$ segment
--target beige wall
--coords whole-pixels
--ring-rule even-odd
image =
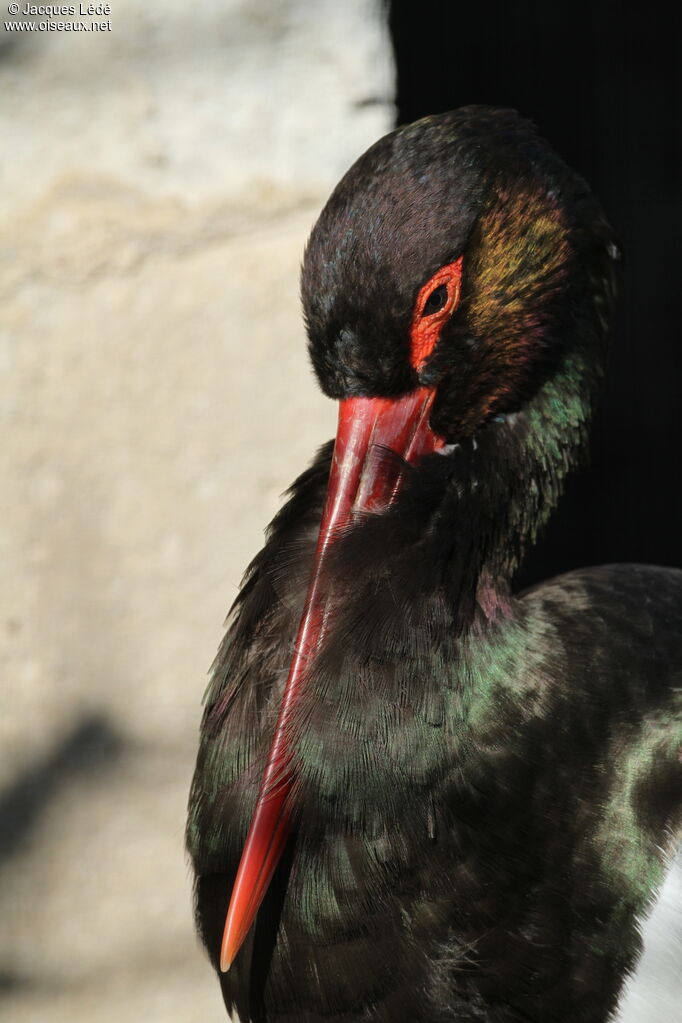
[[[333,428],[335,409],[318,394],[306,361],[298,301],[298,269],[306,234],[334,181],[364,148],[391,126],[391,67],[380,12],[369,0],[205,0],[197,2],[117,0],[107,34],[8,33],[0,20],[0,133],[4,154],[0,180],[1,560],[0,801],[11,827],[0,843],[0,973],[8,982],[0,1016],[17,1021],[217,1021],[224,1018],[215,981],[194,940],[182,831],[205,676],[221,634],[222,619],[283,490]]]

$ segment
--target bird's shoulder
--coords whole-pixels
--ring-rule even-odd
[[[541,624],[556,630],[573,649],[590,650],[617,657],[625,652],[647,658],[654,658],[659,666],[682,672],[682,569],[634,564],[611,564],[572,571],[539,584],[518,595],[518,607],[524,621],[531,626]]]
[[[616,563],[578,569],[550,578],[523,591],[518,597],[527,607],[545,600],[558,602],[568,609],[585,610],[587,601],[594,610],[600,602],[604,604],[636,600],[648,606],[659,604],[663,606],[669,602],[682,615],[682,569],[632,563]]]

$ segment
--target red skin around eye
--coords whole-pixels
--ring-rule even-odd
[[[410,360],[413,367],[419,372],[432,352],[438,340],[442,328],[457,306],[460,298],[463,257],[461,255],[457,260],[443,266],[424,284],[417,295],[410,330],[411,347],[410,352]],[[449,294],[444,307],[431,315],[423,316],[424,307],[431,293],[441,285],[445,285]]]

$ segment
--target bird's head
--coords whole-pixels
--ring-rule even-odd
[[[312,232],[303,266],[302,295],[313,364],[323,391],[333,398],[402,398],[422,386],[431,393],[430,427],[449,445],[472,435],[492,419],[521,410],[576,348],[596,376],[603,360],[602,341],[612,297],[614,241],[599,207],[583,180],[569,169],[528,123],[512,111],[472,107],[418,121],[381,139],[358,160],[335,189]]]

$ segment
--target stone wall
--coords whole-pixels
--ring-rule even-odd
[[[7,31],[0,17],[0,128],[5,158],[0,170],[0,357],[2,422],[0,540],[2,575],[0,730],[0,918],[0,1015],[19,1023],[57,1021],[218,1023],[224,1016],[215,980],[194,939],[182,833],[205,675],[221,635],[224,614],[286,486],[334,429],[335,409],[317,391],[307,364],[298,299],[298,269],[307,233],[330,188],[354,158],[391,125],[392,72],[382,11],[372,0],[198,0],[115,0],[106,32]]]

